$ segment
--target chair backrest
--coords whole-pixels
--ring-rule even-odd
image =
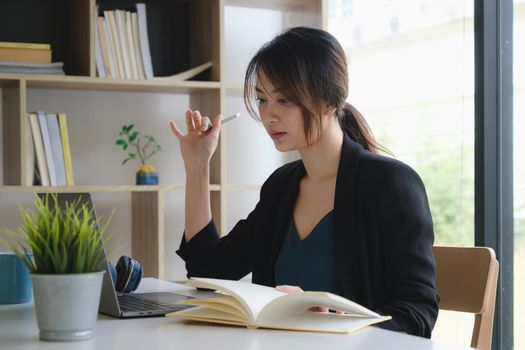
[[[490,349],[491,344],[499,265],[493,249],[485,247],[443,247],[435,246],[433,252],[436,262],[436,286],[440,296],[439,309],[471,313],[475,313],[475,320],[471,343],[472,347],[483,349]]]

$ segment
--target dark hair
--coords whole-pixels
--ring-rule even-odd
[[[256,119],[261,120],[254,105],[256,95],[255,86],[261,71],[284,96],[302,109],[304,116],[304,131],[309,144],[320,135],[322,127],[320,116],[326,112],[327,106],[335,109],[341,127],[352,139],[360,144],[366,149],[373,152],[384,149],[376,141],[368,125],[362,115],[353,106],[346,102],[348,95],[348,72],[345,52],[335,37],[323,30],[304,27],[296,27],[285,31],[263,46],[250,61],[246,72],[244,90],[244,100],[249,113]]]

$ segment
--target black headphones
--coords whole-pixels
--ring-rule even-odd
[[[117,292],[128,293],[136,290],[140,283],[141,279],[143,275],[143,270],[139,262],[135,260],[128,256],[121,256],[117,263],[115,268],[112,263],[108,261],[108,265],[111,275],[113,283]]]

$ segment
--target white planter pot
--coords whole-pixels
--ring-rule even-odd
[[[37,321],[40,332],[38,337],[42,340],[59,341],[74,341],[85,340],[93,338],[98,313],[102,282],[104,271],[91,273],[75,274],[31,274],[32,279]]]

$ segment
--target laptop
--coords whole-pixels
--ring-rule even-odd
[[[133,292],[127,293],[122,293],[116,292],[109,268],[105,250],[103,254],[102,268],[105,272],[103,278],[101,297],[99,308],[99,312],[111,316],[121,318],[129,318],[144,317],[161,316],[174,311],[185,309],[192,306],[182,305],[178,305],[175,303],[192,298],[191,296],[167,292],[137,293]],[[58,193],[57,198],[59,206],[65,210],[65,202],[71,203],[80,199],[80,205],[85,203],[90,210],[93,210],[93,214],[95,218],[97,217],[90,193]],[[45,194],[40,193],[39,196],[44,198]],[[53,197],[49,197],[50,202]]]

